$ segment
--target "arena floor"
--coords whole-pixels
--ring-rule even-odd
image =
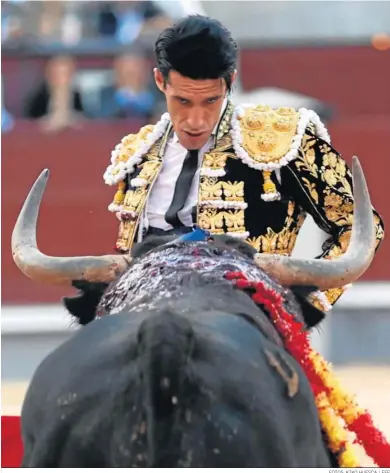
[[[367,408],[371,414],[377,427],[380,428],[390,442],[390,367],[355,366],[336,370],[336,372],[344,387],[351,393],[356,394],[357,399],[361,407]],[[27,385],[26,383],[7,383],[2,386],[1,392],[2,396],[2,414],[19,414],[21,405]],[[372,461],[359,451],[358,452],[362,462],[362,466],[373,466]]]

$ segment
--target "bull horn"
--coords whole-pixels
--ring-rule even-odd
[[[73,280],[84,280],[92,282],[110,282],[118,277],[129,265],[131,258],[123,255],[90,256],[82,257],[52,257],[45,255],[38,250],[36,239],[36,228],[40,205],[49,175],[49,170],[45,169],[39,176],[33,186],[23,206],[16,223],[12,236],[12,252],[15,263],[24,274],[34,280],[46,283],[62,285],[71,285]]]
[[[373,215],[373,210],[364,174],[358,159],[355,155],[353,158],[354,210],[351,239],[347,251],[341,256],[335,260],[313,259],[301,259],[277,255],[256,254],[254,258],[257,266],[261,268],[268,274],[278,280],[283,285],[314,285],[323,290],[344,286],[357,280],[369,267],[374,257],[376,245],[376,230]]]

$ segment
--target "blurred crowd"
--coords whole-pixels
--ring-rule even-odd
[[[81,41],[105,39],[115,41],[122,44],[130,44],[141,35],[161,29],[171,22],[166,13],[157,2],[149,1],[94,1],[90,2],[82,1],[45,1],[9,0],[2,2],[2,45],[6,47],[16,47],[21,45],[34,43],[42,45],[59,43],[64,45],[73,46]]]
[[[112,1],[108,2],[38,1],[13,0],[2,2],[2,46],[7,51],[18,52],[27,46],[53,49],[53,45],[59,46],[55,52],[46,55],[45,65],[41,77],[33,84],[24,98],[19,118],[38,120],[43,131],[56,131],[69,127],[77,127],[83,120],[136,118],[146,122],[156,121],[165,110],[163,97],[154,84],[150,51],[144,44],[152,44],[159,31],[172,23],[172,18],[154,1]],[[110,67],[82,69],[78,67],[78,57],[72,53],[80,44],[117,45]],[[2,132],[12,131],[14,118],[7,108],[3,98],[7,93],[7,84],[2,82]],[[149,37],[149,43],[139,39]]]

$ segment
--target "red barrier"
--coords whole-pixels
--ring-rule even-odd
[[[20,468],[23,455],[23,446],[21,434],[20,416],[1,416],[1,468]]]
[[[386,114],[390,114],[390,68],[389,51],[379,51],[369,46],[352,46],[342,46],[286,47],[242,49],[241,54],[240,72],[245,90],[250,90],[260,87],[278,87],[317,98],[336,107],[339,116]]]

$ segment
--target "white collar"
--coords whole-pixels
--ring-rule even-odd
[[[225,98],[222,105],[220,114],[219,119],[215,126],[211,135],[209,136],[211,137],[215,135],[217,131],[221,118],[223,115],[226,109],[228,101],[228,99],[226,96]],[[172,137],[172,141],[173,143],[177,143],[178,142],[178,138],[175,132]]]

